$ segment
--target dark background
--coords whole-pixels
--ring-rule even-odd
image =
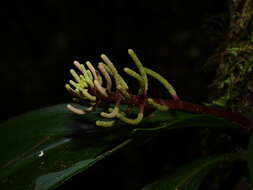
[[[100,0],[74,0],[70,1],[54,0],[45,0],[43,1],[7,1],[0,6],[1,27],[0,32],[0,62],[1,66],[0,73],[1,88],[0,105],[0,122],[23,112],[60,103],[71,101],[71,97],[64,88],[65,84],[71,77],[69,73],[73,60],[78,60],[84,63],[87,59],[95,64],[100,60],[100,53],[106,53],[120,70],[126,67],[136,68],[127,54],[127,48],[133,48],[139,56],[145,66],[150,67],[164,76],[174,85],[180,97],[191,102],[200,103],[207,101],[209,86],[212,80],[213,73],[203,71],[203,66],[216,48],[220,38],[218,34],[224,27],[221,15],[227,11],[227,0],[197,0],[193,1],[175,0],[114,0],[110,1]],[[203,135],[193,130],[185,129],[184,134],[180,131],[173,131],[156,141],[149,147],[139,150],[135,147],[129,148],[116,155],[97,164],[96,168],[89,169],[88,173],[79,175],[62,185],[59,189],[72,189],[74,183],[76,187],[84,185],[96,188],[106,187],[128,189],[148,183],[156,178],[158,173],[165,168],[173,168],[184,163],[188,159],[196,156],[199,152],[193,151],[192,147],[200,144],[199,140]],[[149,96],[166,98],[168,96],[158,83],[151,81]],[[129,79],[130,87],[136,88],[134,80]],[[160,163],[160,168],[156,168],[157,164],[151,163]],[[164,145],[168,151],[164,153]],[[82,181],[86,177],[85,185]],[[216,139],[217,135],[210,138]],[[166,163],[171,165],[161,164]]]
[[[182,98],[194,102],[202,102],[206,97],[208,83],[211,79],[201,68],[214,48],[210,42],[209,19],[227,9],[225,1],[215,0],[198,0],[192,1],[174,0],[166,1],[158,0],[154,1],[148,0],[115,0],[109,1],[97,0],[87,1],[81,0],[77,1],[46,0],[42,1],[7,1],[0,6],[1,28],[0,42],[1,46],[0,62],[1,66],[0,72],[1,90],[0,113],[2,121],[20,113],[45,106],[71,101],[70,97],[64,88],[65,83],[70,79],[69,69],[73,67],[72,61],[77,59],[82,62],[89,60],[94,63],[98,62],[101,53],[106,53],[114,62],[121,70],[124,66],[135,67],[127,55],[127,48],[133,48],[145,65],[159,72],[171,81]],[[164,97],[164,91],[155,82],[149,92],[149,96]]]

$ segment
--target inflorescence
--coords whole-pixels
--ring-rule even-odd
[[[87,61],[85,66],[77,61],[74,61],[74,65],[79,71],[77,72],[73,69],[69,70],[74,79],[69,81],[69,84],[66,84],[66,88],[75,98],[75,100],[81,104],[88,104],[91,106],[86,109],[80,109],[68,103],[67,107],[70,111],[76,114],[83,115],[95,110],[96,107],[106,104],[114,103],[114,107],[110,107],[107,112],[101,112],[100,115],[108,119],[104,120],[95,121],[97,126],[110,127],[114,125],[116,120],[122,121],[128,124],[135,125],[139,124],[143,120],[145,108],[151,108],[166,112],[170,108],[166,104],[158,103],[153,99],[147,96],[148,86],[148,75],[156,79],[164,86],[171,96],[173,100],[179,100],[176,92],[170,83],[163,77],[151,69],[144,67],[139,59],[133,50],[129,48],[128,53],[137,67],[139,72],[136,72],[129,68],[124,68],[124,71],[129,75],[137,80],[139,84],[139,89],[137,94],[130,94],[128,85],[109,58],[103,54],[101,56],[102,62],[98,63],[97,69],[93,66],[91,62]],[[130,117],[132,107],[137,107],[139,111],[135,118]],[[125,104],[129,107],[123,111],[120,107],[121,104]]]

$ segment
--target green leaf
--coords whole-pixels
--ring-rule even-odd
[[[39,177],[36,181],[36,183],[35,190],[44,190],[51,189],[58,186],[58,185],[62,183],[76,174],[77,174],[87,169],[93,165],[100,160],[101,160],[108,156],[117,150],[128,144],[130,141],[131,143],[131,139],[128,139],[122,143],[111,150],[108,151],[100,155],[94,159],[89,159],[75,163],[74,165],[64,170],[57,172],[50,173]]]
[[[222,155],[205,158],[198,160],[181,167],[177,172],[170,176],[165,176],[151,184],[148,185],[143,188],[143,190],[180,190],[197,190],[201,184],[203,180],[208,173],[209,172],[219,164],[226,161],[227,162],[231,162],[243,159],[241,154],[237,153],[233,153],[235,154],[224,154]]]
[[[84,117],[77,116],[71,113],[65,108],[66,104],[62,104],[20,115],[0,125],[0,134],[1,142],[0,147],[1,151],[0,164],[0,189],[22,189],[27,190],[35,188],[35,182],[37,182],[36,189],[52,189],[56,184],[58,185],[73,175],[86,169],[92,165],[100,159],[99,155],[115,145],[115,141],[120,142],[125,138],[126,128],[111,128],[113,129],[100,128],[94,125],[95,121],[100,118],[98,112],[94,112]],[[48,174],[51,179],[51,184],[44,188],[38,185]],[[61,177],[51,174],[58,171]]]
[[[65,107],[67,105],[63,104],[30,112],[16,117],[0,125],[1,150],[0,165],[0,189],[23,189],[27,190],[36,188],[39,189],[51,189],[62,183],[77,173],[84,171],[102,158],[104,154],[109,155],[106,151],[111,148],[116,146],[117,142],[122,142],[130,133],[133,128],[118,121],[117,126],[110,128],[103,128],[95,126],[95,121],[101,118],[99,114],[101,109],[84,116],[78,116],[69,112]],[[141,125],[134,131],[158,131],[164,129],[169,129],[193,126],[209,127],[220,126],[235,126],[237,125],[228,121],[213,117],[204,115],[198,115],[184,112],[171,111],[167,112],[156,112],[145,118]]]
[[[213,116],[209,115],[200,114],[196,114],[179,111],[175,111],[161,112],[156,111],[153,115],[153,116],[144,120],[144,121],[138,128],[134,129],[134,132],[143,131],[149,132],[155,131],[166,130],[182,128],[187,127],[200,127],[207,128],[205,127],[216,128],[229,128],[240,129],[240,124],[238,124],[234,122]],[[148,127],[146,126],[147,124],[153,127]]]
[[[253,135],[252,135],[249,142],[248,149],[248,167],[251,181],[253,184]]]

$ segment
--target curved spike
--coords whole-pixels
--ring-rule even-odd
[[[159,74],[152,70],[148,68],[144,67],[145,70],[147,74],[158,80],[166,89],[171,95],[174,100],[179,100],[179,97],[178,97],[176,92],[172,85],[163,77]]]
[[[75,71],[74,69],[70,69],[70,72],[71,74],[77,82],[80,82],[81,80],[79,76]]]
[[[65,87],[69,93],[75,96],[78,96],[78,93],[72,88],[71,87],[69,84],[65,84]]]
[[[98,65],[98,67],[100,71],[104,77],[106,81],[106,87],[108,91],[111,91],[112,83],[111,79],[109,74],[105,68],[103,63],[100,62]]]
[[[144,81],[143,80],[141,76],[136,72],[129,68],[124,68],[124,71],[129,75],[136,79],[139,83],[141,92],[143,92],[143,91],[145,87]]]
[[[103,88],[97,80],[94,80],[94,83],[96,88],[99,92],[101,94],[106,97],[108,97],[108,95],[105,89],[106,88]]]
[[[86,64],[89,69],[91,72],[94,78],[94,80],[98,80],[98,76],[97,75],[96,70],[91,63],[92,62],[86,61]]]
[[[102,86],[103,82],[102,76],[100,75],[99,71],[96,71],[98,77],[98,81],[101,86]]]
[[[90,80],[93,81],[93,76],[90,70],[87,70],[87,74]]]
[[[128,53],[132,59],[139,70],[140,73],[144,83],[144,87],[143,91],[146,92],[148,89],[148,80],[147,75],[141,62],[135,53],[131,48],[130,50],[129,48]]]
[[[97,122],[96,120],[96,125],[102,127],[110,127],[114,126],[115,122],[116,121],[104,121],[98,120]]]
[[[132,125],[136,125],[140,123],[142,121],[143,117],[143,113],[139,112],[136,118],[135,119],[127,118],[124,114],[118,113],[117,116],[118,119],[128,124]]]
[[[80,87],[78,83],[74,82],[73,80],[69,80],[69,82],[72,86],[76,88]]]
[[[89,86],[88,83],[83,75],[79,75],[81,80],[81,84],[83,84],[84,88],[88,87]]]
[[[85,86],[86,84],[82,82],[78,83],[77,83],[72,80],[70,80],[69,83],[76,88],[85,88]]]
[[[75,107],[70,104],[69,104],[65,107],[67,107],[67,109],[76,114],[80,115],[84,115],[87,113],[83,110]]]
[[[108,57],[104,54],[102,54],[101,57],[102,59],[107,65],[112,72],[112,76],[114,77],[116,85],[116,88],[119,90],[125,91],[128,90],[128,86],[126,82],[124,80],[120,75],[115,67]]]
[[[108,118],[112,118],[116,117],[119,112],[119,107],[115,107],[112,111],[111,109],[111,113],[101,112],[100,116],[101,115],[103,117]]]
[[[84,79],[87,84],[93,88],[94,86],[93,82],[93,78],[91,78],[89,73],[91,72],[88,70],[86,70],[85,66],[82,64],[80,64],[80,68],[82,73],[84,74],[80,76],[83,76]]]
[[[100,62],[108,73],[109,73],[109,75],[113,76],[113,74],[111,70],[107,65],[102,62]]]
[[[92,94],[89,94],[87,89],[84,89],[79,87],[77,88],[80,92],[81,90],[81,92],[85,97],[91,101],[95,101],[96,99],[96,97],[91,95]]]
[[[122,76],[117,73],[114,77],[115,78],[116,88],[117,89],[125,93],[126,91],[127,93],[128,87],[129,89],[127,82],[126,84],[125,80],[121,77]]]
[[[104,54],[101,54],[101,57],[104,62],[105,62],[112,72],[114,74],[118,73],[118,72],[116,68],[109,58]]]
[[[82,72],[83,72],[81,65],[78,61],[75,60],[73,63],[76,67],[77,68]]]
[[[149,104],[153,106],[155,108],[160,111],[168,111],[169,109],[169,107],[168,106],[159,104],[155,102],[152,98],[148,98],[148,100],[147,100]]]

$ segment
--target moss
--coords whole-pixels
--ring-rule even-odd
[[[251,89],[251,85],[253,77],[253,43],[249,41],[243,41],[229,44],[225,50],[221,52],[219,52],[217,56],[220,58],[218,63],[218,67],[216,72],[216,76],[212,84],[214,91],[211,98],[213,104],[231,109],[233,111],[237,111],[242,112],[248,115],[253,115],[253,93]]]
[[[249,0],[242,1],[238,0],[236,5],[232,0],[230,3],[230,12],[228,17],[229,21],[229,27],[223,35],[227,37],[218,46],[215,53],[209,58],[208,63],[213,65],[217,65],[215,77],[211,85],[212,91],[210,98],[213,105],[221,106],[233,111],[241,112],[249,116],[253,116],[253,46],[253,3]]]

